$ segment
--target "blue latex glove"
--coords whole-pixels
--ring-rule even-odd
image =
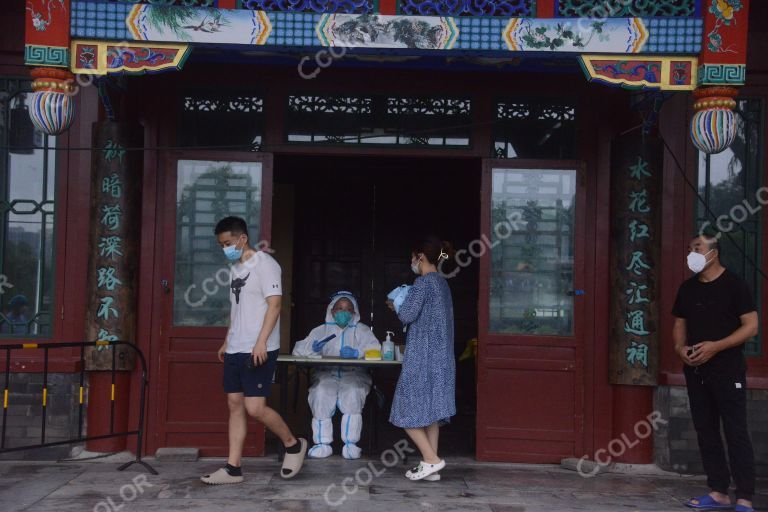
[[[340,351],[340,357],[347,359],[355,359],[359,358],[359,352],[357,349],[347,346],[343,346]]]
[[[329,336],[322,340],[315,340],[312,345],[312,350],[315,352],[321,352],[326,344],[336,336],[337,335],[333,334]]]

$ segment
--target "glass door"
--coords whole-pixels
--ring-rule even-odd
[[[482,232],[486,234],[490,255],[481,259],[478,368],[478,459],[485,460],[542,463],[556,462],[581,452],[584,395],[582,322],[584,317],[583,290],[584,236],[582,170],[578,162],[557,161],[489,160],[484,163],[482,206]]]
[[[156,429],[158,446],[197,446],[206,457],[226,455],[228,410],[221,383],[222,371],[216,352],[225,339],[229,313],[229,266],[214,235],[214,227],[221,218],[232,215],[244,218],[248,225],[249,242],[254,246],[268,244],[270,236],[272,184],[272,156],[264,153],[213,153],[182,152],[169,155],[164,167],[165,173],[159,195],[161,212],[156,248],[161,254],[156,272],[156,301],[159,305],[155,345],[159,356],[155,379],[159,379]],[[250,429],[246,452],[252,456],[264,454],[264,430],[255,424]]]

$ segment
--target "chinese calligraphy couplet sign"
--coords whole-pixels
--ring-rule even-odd
[[[139,145],[131,142],[129,127],[123,124],[109,121],[95,124],[92,163],[90,227],[90,249],[88,283],[88,308],[86,316],[86,339],[90,341],[99,340],[121,340],[135,342],[138,242],[138,227],[140,223],[141,153],[127,149]],[[86,369],[91,370],[108,370],[112,368],[113,346],[89,348],[86,357]],[[115,367],[120,370],[134,369],[134,352],[123,346],[116,346]]]
[[[658,139],[640,136],[636,131],[614,140],[611,153],[611,227],[610,244],[611,294],[609,375],[612,384],[653,386],[657,384],[659,357],[659,329],[658,270],[661,240],[660,221],[663,147]]]

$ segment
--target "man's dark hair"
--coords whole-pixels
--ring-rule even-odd
[[[230,232],[234,235],[238,236],[244,234],[248,237],[247,224],[243,218],[232,216],[219,220],[214,230],[214,234],[217,235],[226,232]]]
[[[722,257],[721,245],[719,241],[718,237],[714,236],[710,237],[705,235],[704,237],[708,244],[709,250],[716,250],[718,253],[718,257]]]
[[[720,232],[710,227],[705,227],[698,233],[693,237],[694,239],[701,238],[705,240],[707,244],[709,250],[717,250],[719,258],[722,256],[721,244],[719,242],[719,237],[721,234]]]

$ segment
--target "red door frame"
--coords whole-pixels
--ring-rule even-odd
[[[573,433],[564,437],[573,442],[573,456],[580,456],[587,446],[593,445],[584,427],[586,413],[593,408],[592,387],[584,365],[585,343],[585,320],[589,303],[581,296],[574,296],[574,335],[570,337],[505,335],[489,332],[490,281],[491,267],[490,257],[486,256],[480,260],[480,275],[478,309],[479,320],[478,371],[477,458],[481,460],[503,460],[513,462],[544,463],[555,462],[542,455],[521,453],[508,458],[491,449],[483,433],[493,419],[502,415],[497,411],[490,411],[496,401],[502,400],[509,404],[514,402],[513,390],[499,395],[500,390],[488,389],[486,369],[496,368],[529,370],[542,368],[552,371],[574,371],[575,375]],[[492,170],[501,168],[512,169],[567,169],[576,171],[576,214],[574,239],[574,290],[585,290],[587,281],[586,264],[588,259],[585,235],[586,225],[589,221],[586,208],[586,170],[583,162],[568,160],[507,160],[485,159],[483,165],[481,211],[481,233],[491,234],[491,214]],[[574,360],[563,369],[561,360],[541,359],[540,347],[573,348]],[[503,358],[499,350],[511,345],[524,349],[529,355],[526,359]],[[545,442],[549,438],[546,432],[530,430],[518,430],[516,434]],[[524,343],[510,342],[514,338]],[[557,439],[564,440],[562,432]],[[515,411],[510,407],[510,416]]]
[[[261,230],[259,240],[271,240],[273,180],[272,154],[264,153],[187,150],[167,152],[159,155],[158,169],[162,170],[158,183],[157,229],[154,250],[154,272],[155,280],[152,284],[152,308],[154,312],[151,322],[151,360],[153,364],[153,378],[150,388],[148,430],[151,434],[147,444],[147,450],[150,454],[160,447],[170,446],[165,439],[169,432],[177,432],[168,428],[169,424],[164,417],[168,410],[169,400],[169,364],[173,362],[196,362],[209,358],[215,358],[215,353],[226,333],[226,327],[174,327],[172,323],[175,264],[175,246],[177,164],[179,160],[227,161],[236,162],[262,162]],[[264,455],[264,433],[262,425],[253,423],[249,429],[257,444],[249,444],[244,453],[248,456]],[[186,432],[211,432],[211,425],[183,423]],[[185,338],[185,350],[181,352],[172,352],[169,341],[173,338]],[[159,282],[166,278],[170,284],[170,293],[166,293]],[[220,418],[220,427],[226,428],[226,418]],[[219,453],[210,453],[204,455],[222,455]]]

